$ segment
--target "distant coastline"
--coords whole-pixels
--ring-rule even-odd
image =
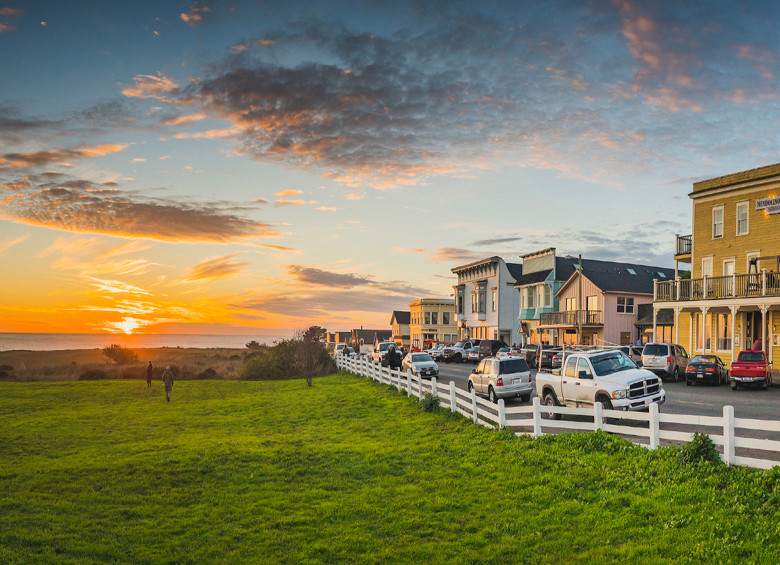
[[[0,333],[0,351],[24,350],[41,351],[99,349],[115,343],[124,347],[143,349],[170,347],[209,349],[207,348],[244,348],[251,341],[268,344],[291,337],[290,335],[215,335],[193,334],[112,334],[20,333]]]

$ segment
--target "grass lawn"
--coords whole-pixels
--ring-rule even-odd
[[[178,381],[168,405],[159,381],[149,390],[143,381],[0,383],[0,562],[227,562],[312,563],[325,562],[516,563],[613,562],[632,563],[780,563],[780,468],[769,472],[704,464],[695,467],[678,464],[674,448],[650,452],[604,434],[574,434],[530,440],[476,426],[456,415],[423,412],[414,400],[365,379],[341,375],[317,379],[309,390],[304,382]]]

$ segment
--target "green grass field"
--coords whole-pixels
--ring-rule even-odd
[[[780,563],[780,470],[763,471],[706,465],[680,466],[673,448],[650,452],[602,434],[570,434],[533,440],[475,426],[459,416],[421,411],[416,402],[384,386],[351,376],[339,375],[315,380],[313,389],[302,382],[189,381],[176,383],[169,405],[159,382],[149,391],[143,381],[39,383],[0,383],[0,562],[111,562],[427,563],[700,562]]]

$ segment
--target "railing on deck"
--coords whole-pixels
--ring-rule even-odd
[[[405,390],[409,396],[421,398],[428,392],[439,400],[439,405],[473,420],[477,424],[488,427],[509,428],[517,435],[531,435],[536,436],[563,431],[589,431],[602,430],[622,436],[636,444],[652,449],[665,445],[691,441],[694,431],[707,433],[718,448],[721,459],[728,464],[768,469],[780,464],[780,441],[766,436],[780,437],[780,421],[735,418],[733,406],[724,406],[722,417],[660,413],[657,404],[651,404],[648,412],[628,412],[604,409],[598,401],[593,408],[575,408],[541,405],[538,397],[534,396],[531,404],[507,407],[502,399],[493,404],[471,392],[458,389],[452,380],[445,386],[432,377],[428,382],[410,373],[379,366],[367,358],[347,358],[342,355],[335,355],[338,368]],[[578,420],[549,419],[549,415],[574,417]]]
[[[655,302],[713,300],[729,298],[745,298],[769,296],[774,297],[780,296],[780,273],[772,271],[758,273],[694,279],[655,282]]]
[[[677,235],[676,238],[676,251],[675,255],[682,255],[691,254],[692,250],[692,235],[681,236]]]
[[[603,315],[601,311],[591,310],[571,310],[573,311],[551,312],[541,313],[539,325],[544,326],[560,325],[575,326],[580,323],[583,325],[599,325],[603,324]]]

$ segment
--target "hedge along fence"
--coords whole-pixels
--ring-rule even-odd
[[[507,407],[501,398],[496,405],[471,392],[458,389],[453,381],[446,385],[437,382],[436,377],[426,381],[413,374],[376,365],[366,358],[349,358],[342,355],[335,355],[338,368],[405,390],[409,395],[421,398],[428,392],[438,399],[439,405],[473,420],[477,424],[489,427],[508,428],[518,435],[530,434],[534,437],[564,431],[592,431],[601,430],[619,435],[651,450],[663,445],[684,443],[693,440],[694,432],[707,433],[719,449],[720,457],[726,464],[768,469],[780,464],[780,440],[757,436],[771,435],[780,438],[780,421],[735,418],[733,406],[724,406],[722,417],[659,413],[657,404],[652,404],[647,413],[604,409],[601,403],[596,402],[593,408],[580,408],[543,406],[535,395],[531,404]],[[560,416],[566,416],[574,419],[559,420]]]

